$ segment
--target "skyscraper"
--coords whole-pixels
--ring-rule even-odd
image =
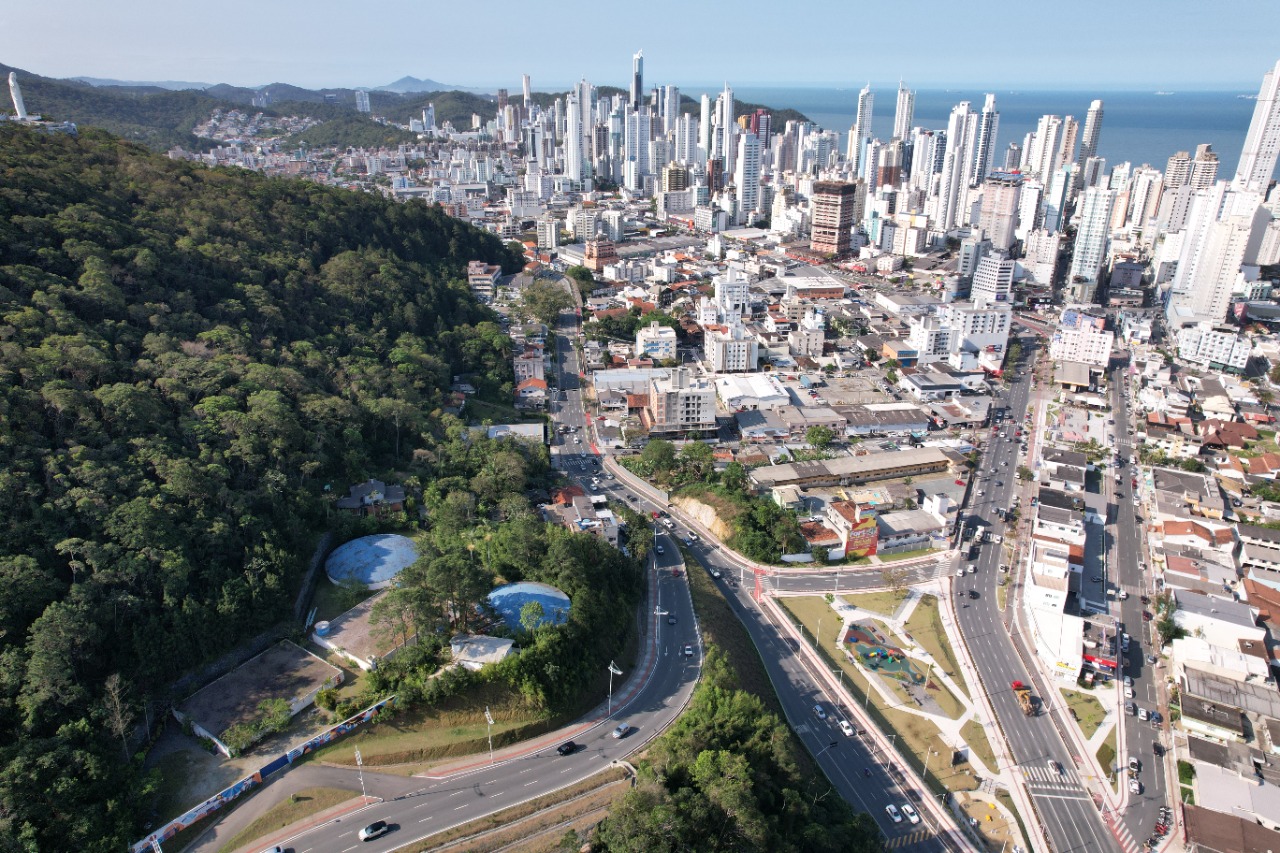
[[[526,111],[528,111],[531,105],[531,84],[530,77],[527,73],[522,75],[523,104]]]
[[[371,112],[369,96],[368,91],[358,90],[355,93],[356,108],[358,112],[367,113]]]
[[[1197,191],[1185,224],[1182,246],[1167,308],[1169,326],[1176,328],[1206,320],[1215,323],[1223,321],[1235,286],[1242,278],[1242,267],[1254,264],[1270,213],[1261,204],[1261,197],[1257,192],[1235,190],[1223,180],[1209,188]],[[1246,175],[1257,173],[1250,170]]]
[[[564,173],[571,181],[581,181],[583,176],[583,158],[582,109],[578,99],[574,93],[570,93],[567,97],[566,122],[564,141]]]
[[[999,120],[999,113],[995,108],[995,94],[988,93],[985,97],[984,106],[977,120],[971,157],[969,185],[975,186],[979,185],[990,171],[995,149]]]
[[[698,129],[698,154],[699,163],[705,163],[711,155],[712,144],[711,137],[713,125],[711,103],[709,96],[705,93],[701,96],[700,107],[700,119]]]
[[[1081,197],[1079,223],[1067,284],[1070,301],[1093,303],[1100,274],[1106,259],[1109,241],[1112,209],[1116,194],[1114,190],[1092,187],[1084,191]]]
[[[1265,193],[1270,182],[1280,150],[1280,62],[1264,76],[1241,155],[1234,183],[1236,189]]]
[[[633,64],[630,93],[630,105],[633,110],[639,111],[643,103],[644,90],[643,85],[643,58],[642,51],[637,51],[633,56]]]
[[[1006,251],[1012,247],[1015,241],[1015,228],[1017,224],[1022,176],[1016,173],[992,172],[983,183],[983,192],[978,225],[986,239],[990,240],[994,249]]]
[[[1097,146],[1104,114],[1102,100],[1094,99],[1091,104],[1087,113],[1081,143],[1078,162],[1083,165],[1087,163],[1088,159],[1097,155]]]
[[[862,171],[861,153],[864,139],[870,136],[873,111],[874,97],[868,84],[859,92],[855,121],[851,129],[846,158],[853,166],[855,173],[860,175]]]
[[[847,254],[851,246],[851,232],[855,215],[857,184],[829,181],[815,183],[813,188],[812,207],[811,250],[819,253],[840,256]]]
[[[936,223],[939,230],[948,231],[954,228],[959,220],[959,211],[963,207],[966,195],[966,169],[968,154],[966,143],[970,138],[970,129],[975,118],[969,101],[963,101],[952,109],[947,131],[947,148],[942,169],[936,206]]]
[[[16,72],[11,72],[9,76],[9,86],[16,117],[19,121],[24,121],[28,120],[28,115],[25,109],[24,101]]]
[[[900,80],[897,98],[893,136],[899,139],[906,140],[910,132],[914,116],[914,110],[915,92],[906,88],[904,83]]]
[[[759,138],[748,130],[739,136],[734,177],[734,184],[737,188],[739,204],[739,217],[742,225],[753,221],[752,215],[760,209],[760,173],[761,149]]]

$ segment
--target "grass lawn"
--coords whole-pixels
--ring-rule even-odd
[[[930,548],[925,548],[886,555],[878,555],[881,562],[890,562],[919,557],[934,553],[934,549]]]
[[[952,768],[937,755],[950,755],[951,747],[943,741],[938,727],[927,718],[887,705],[878,693],[871,691],[871,708],[883,723],[881,727],[886,735],[896,734],[898,751],[910,758],[917,769],[923,768],[927,761],[931,777],[952,792],[969,791],[977,788],[977,781],[967,767]],[[824,600],[818,597],[788,597],[779,600],[785,610],[793,614],[805,629],[806,638],[812,638],[821,618],[821,638],[828,660],[835,662],[843,674],[843,683],[851,686],[854,700],[862,704],[870,689],[867,676],[840,651],[834,648],[842,624]]]
[[[984,763],[993,772],[997,771],[997,762],[984,728],[975,720],[971,719],[962,726],[961,733],[970,748]]]
[[[233,851],[260,837],[280,830],[299,820],[359,796],[359,792],[325,787],[303,789],[292,796],[290,800],[280,802],[223,845],[220,851]]]
[[[311,606],[316,608],[315,621],[331,621],[351,608],[373,595],[375,591],[355,586],[342,586],[332,583],[327,576],[322,576],[317,583]]]
[[[933,657],[935,665],[951,678],[964,690],[966,697],[971,698],[964,680],[955,655],[948,642],[942,625],[937,596],[926,595],[921,597],[914,610],[904,627],[911,639],[918,643]]]
[[[469,421],[489,420],[495,423],[513,423],[545,419],[541,413],[531,412],[523,412],[512,405],[485,401],[472,396],[467,399],[465,413]]]
[[[1096,755],[1103,770],[1110,776],[1117,756],[1117,734],[1114,728],[1098,748]],[[1120,773],[1114,774],[1113,787],[1119,784]]]
[[[1071,690],[1062,690],[1067,705],[1075,712],[1076,719],[1086,739],[1091,738],[1101,725],[1105,712],[1101,702],[1094,696],[1086,692]]]
[[[891,616],[906,598],[909,592],[906,588],[899,590],[889,590],[871,593],[848,594],[840,596],[845,602],[861,609],[886,616]]]

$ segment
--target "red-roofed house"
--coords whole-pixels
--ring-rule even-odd
[[[548,385],[545,380],[531,377],[522,381],[516,386],[515,395],[517,403],[525,405],[540,405],[546,402]]]

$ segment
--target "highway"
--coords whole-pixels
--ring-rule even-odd
[[[1009,685],[1016,679],[1037,686],[1036,695],[1055,705],[1058,701],[1057,691],[1043,696],[1043,681],[1024,665],[997,608],[996,591],[1000,564],[1008,562],[1003,544],[981,544],[978,559],[964,562],[976,564],[977,572],[956,579],[958,623],[1011,753],[1038,815],[1023,815],[1027,821],[1039,819],[1055,851],[1115,851],[1121,849],[1104,824],[1076,769],[1078,764],[1047,714],[1028,717],[1022,711]],[[1024,364],[1010,366],[1011,379],[1005,404],[1011,415],[1004,428],[1006,439],[992,432],[977,472],[978,481],[967,513],[969,525],[977,519],[983,530],[1002,536],[1006,528],[994,510],[1011,507],[1017,484],[1015,471],[1022,462],[1014,435],[1027,410],[1036,343],[1024,339]],[[1017,606],[1011,590],[1008,606]]]

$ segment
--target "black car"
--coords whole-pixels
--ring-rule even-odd
[[[558,754],[562,756],[566,756],[573,753],[577,750],[578,746],[574,741],[570,740],[558,746],[557,749]]]

